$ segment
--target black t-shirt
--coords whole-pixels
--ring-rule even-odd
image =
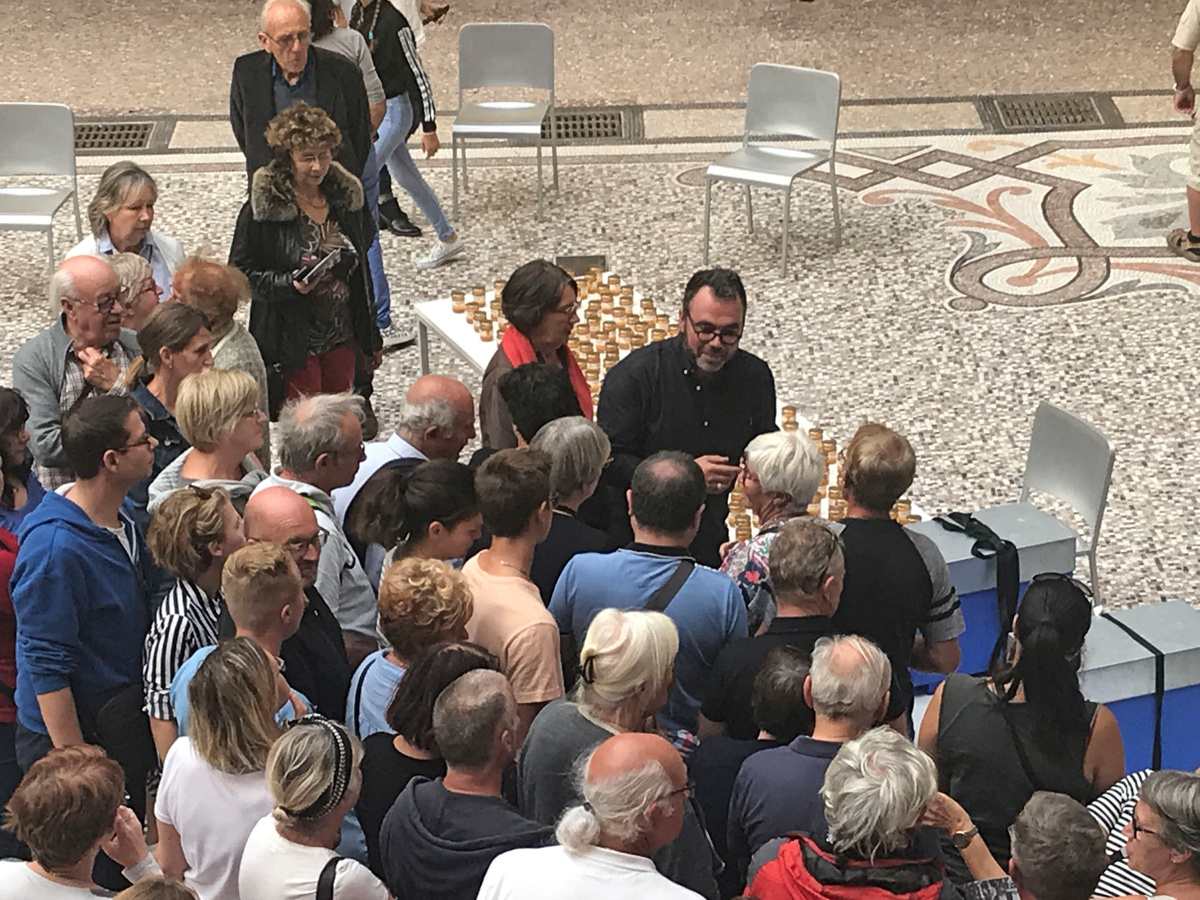
[[[875,642],[889,658],[901,696],[893,697],[888,712],[889,720],[908,710],[913,695],[909,669],[916,633],[930,623],[935,603],[934,588],[929,567],[906,530],[891,519],[853,519],[843,519],[841,535],[844,547],[845,577],[839,606],[832,619],[835,632],[865,636]],[[958,609],[955,597],[951,612]]]
[[[446,766],[442,759],[423,760],[407,756],[395,748],[393,734],[381,732],[369,736],[363,740],[364,756],[361,764],[362,790],[355,810],[366,839],[370,869],[380,878],[384,878],[379,853],[379,835],[383,820],[400,793],[414,777],[437,778],[445,776]]]
[[[724,723],[726,736],[740,740],[756,738],[760,729],[753,723],[752,696],[755,678],[771,650],[778,646],[792,646],[809,655],[820,638],[837,634],[831,618],[824,616],[776,617],[765,632],[748,640],[733,642],[721,650],[714,665],[709,691],[700,712],[712,722]],[[813,721],[809,710],[809,720],[799,724],[801,733],[812,734]]]
[[[559,577],[566,565],[575,555],[586,552],[609,553],[619,549],[616,541],[609,535],[580,521],[569,511],[556,510],[552,522],[550,531],[546,539],[537,545],[534,553],[530,575],[531,580],[537,585],[544,603],[548,606]]]

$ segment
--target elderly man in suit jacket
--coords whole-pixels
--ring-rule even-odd
[[[300,100],[325,110],[342,131],[342,143],[336,157],[351,173],[362,174],[372,142],[368,99],[360,70],[352,61],[336,53],[311,46],[310,6],[305,0],[266,0],[263,7],[258,38],[264,50],[243,55],[234,62],[230,99],[230,121],[237,141],[246,158],[248,176],[274,159],[263,132],[272,118]]]

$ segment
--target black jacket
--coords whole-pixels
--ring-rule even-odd
[[[696,378],[694,358],[688,353],[683,335],[634,350],[607,374],[602,386],[596,419],[611,441],[612,462],[602,474],[602,486],[608,491],[612,518],[609,531],[622,545],[632,540],[625,498],[634,470],[643,459],[661,450],[679,450],[696,457],[715,453],[738,465],[747,444],[759,434],[776,430],[775,384],[769,366],[761,359],[740,348],[713,379],[702,381]],[[701,526],[690,550],[699,563],[716,568],[720,563],[719,545],[730,539],[726,525],[728,492],[707,495]]]
[[[269,374],[274,408],[282,377],[306,366],[311,319],[309,298],[294,289],[294,273],[301,263],[302,253],[298,206],[290,170],[274,163],[255,171],[249,200],[243,205],[238,218],[228,261],[248,276],[252,294],[249,329],[256,340]],[[355,341],[361,351],[370,355],[383,344],[376,324],[373,295],[366,252],[374,230],[360,181],[335,161],[321,185],[321,191],[329,205],[329,214],[358,254],[359,265],[349,275],[349,304]]]
[[[424,132],[436,131],[436,112],[431,85],[421,62],[415,38],[409,22],[388,0],[375,0],[366,6],[356,5],[351,24],[371,43],[373,39],[372,59],[388,99],[403,95],[408,97],[413,110],[413,124],[407,136],[411,136],[420,122]],[[383,3],[375,19],[376,3]]]
[[[310,46],[308,51],[314,58],[318,106],[332,118],[342,133],[342,144],[335,158],[357,177],[362,174],[372,143],[368,101],[361,72],[356,64],[335,52]],[[273,87],[272,57],[264,49],[240,57],[235,61],[230,92],[230,121],[236,140],[246,158],[248,178],[273,160],[274,155],[265,138],[266,126],[276,114]]]

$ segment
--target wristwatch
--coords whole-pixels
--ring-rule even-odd
[[[1172,85],[1175,93],[1179,93],[1184,91],[1191,87],[1190,83],[1181,86],[1177,84]]]
[[[965,849],[979,833],[978,827],[973,825],[969,830],[965,831],[956,832],[951,835],[951,840],[955,848],[959,850]]]

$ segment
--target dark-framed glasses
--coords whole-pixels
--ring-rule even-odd
[[[87,301],[80,298],[70,298],[69,302],[76,304],[89,306],[97,310],[98,313],[106,315],[111,312],[116,305],[121,302],[121,295],[122,291],[119,287],[115,292],[108,293],[100,297],[93,301]]]
[[[696,322],[690,315],[685,313],[685,317],[690,324],[697,337],[706,342],[718,337],[722,344],[729,346],[737,344],[742,336],[742,325],[734,325],[718,328],[715,324],[708,322]]]

